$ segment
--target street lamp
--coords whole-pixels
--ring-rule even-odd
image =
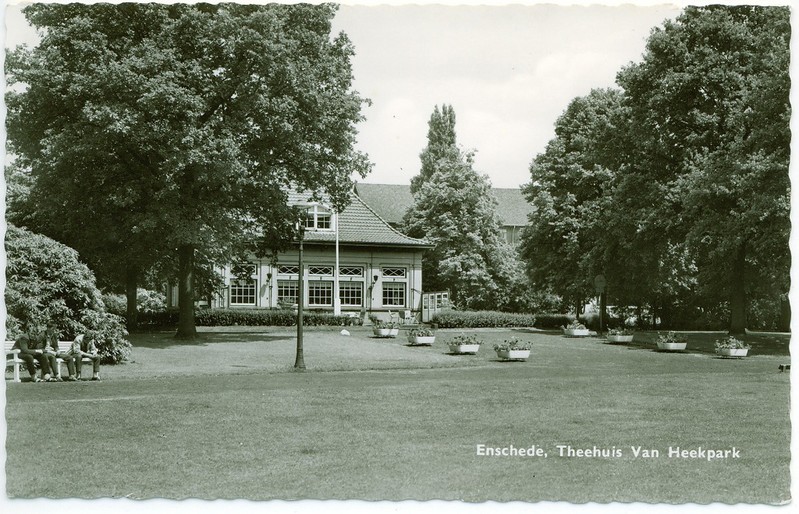
[[[304,272],[303,257],[304,221],[298,222],[299,242],[298,275],[298,298],[297,321],[297,331],[296,354],[294,368],[304,370],[305,368],[303,349],[303,316],[304,294]]]
[[[335,235],[335,257],[334,280],[334,316],[341,316],[341,305],[339,285],[339,235],[338,212],[339,211],[331,209],[333,211]]]

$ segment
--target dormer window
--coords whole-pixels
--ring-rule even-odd
[[[320,206],[316,205],[308,208],[306,212],[305,224],[305,228],[309,230],[332,230],[332,215],[330,211]]]

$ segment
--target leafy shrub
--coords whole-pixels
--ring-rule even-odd
[[[534,326],[536,319],[534,315],[528,314],[508,313],[493,311],[448,311],[438,312],[430,322],[436,324],[441,328],[475,328],[486,327],[490,328],[501,327],[529,327]]]
[[[566,314],[547,313],[536,315],[536,322],[534,326],[541,329],[559,329],[563,326],[570,324],[575,318],[573,316]]]
[[[179,311],[176,309],[168,309],[168,310],[140,313],[137,318],[137,329],[139,329],[173,327],[177,325],[179,317]]]
[[[447,345],[452,347],[456,347],[462,345],[482,345],[483,341],[479,340],[476,335],[470,334],[469,335],[463,334],[458,334],[451,339],[447,341]]]
[[[139,315],[166,311],[166,298],[164,294],[157,291],[148,290],[143,288],[137,288],[137,308]],[[103,294],[102,299],[105,304],[107,312],[125,317],[127,308],[127,299],[125,295],[121,294]]]
[[[518,337],[514,337],[509,339],[504,340],[501,344],[495,344],[493,347],[495,351],[506,351],[504,352],[515,350],[531,350],[532,346],[532,343],[528,341],[521,341]]]
[[[122,319],[106,311],[93,274],[86,265],[80,262],[76,251],[51,239],[9,224],[6,236],[7,265],[5,298],[7,311],[7,338],[12,339],[35,325],[50,324],[57,328],[59,340],[70,340],[79,334],[95,330],[101,343],[99,349],[104,362],[116,364],[127,359],[130,353],[130,343],[126,340],[127,334]]]
[[[295,326],[297,317],[293,310],[224,309],[206,309],[195,313],[195,322],[197,326]],[[363,324],[360,317],[337,316],[330,313],[324,312],[304,311],[303,326],[350,326]]]

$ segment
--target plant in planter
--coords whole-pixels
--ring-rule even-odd
[[[669,331],[666,335],[658,334],[656,342],[659,350],[678,351],[685,350],[687,343],[687,341],[685,337],[679,335],[672,331]]]
[[[478,340],[476,336],[470,335],[460,334],[447,342],[450,352],[456,354],[476,354],[479,350],[482,341]]]
[[[609,329],[607,334],[607,338],[608,342],[623,343],[633,342],[633,331],[629,329],[622,327],[624,328],[613,329]]]
[[[717,354],[724,357],[735,357],[739,358],[744,357],[748,354],[749,348],[750,350],[752,346],[732,336],[727,336],[726,338],[715,341],[715,349]]]
[[[390,337],[391,333],[391,328],[389,327],[389,323],[380,320],[374,317],[370,317],[373,325],[373,334],[377,337]]]
[[[411,345],[432,345],[435,340],[435,335],[432,329],[424,328],[417,328],[410,331],[408,335],[408,340]]]
[[[386,326],[389,330],[389,334],[388,336],[393,338],[397,336],[399,332],[399,324],[395,322],[389,322],[385,324],[387,325]]]
[[[568,325],[562,327],[565,336],[574,337],[584,337],[589,335],[589,331],[586,326],[581,323],[576,319],[571,321]]]
[[[504,340],[503,343],[494,345],[494,349],[500,359],[507,360],[525,360],[529,357],[532,344],[526,341],[522,341],[515,337],[513,338]]]

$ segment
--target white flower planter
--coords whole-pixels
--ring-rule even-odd
[[[378,337],[390,337],[392,329],[386,328],[374,328],[373,330],[373,334]]]
[[[673,351],[678,351],[685,350],[687,344],[686,342],[676,343],[657,342],[658,349],[662,350]]]
[[[455,344],[450,344],[449,347],[451,353],[458,354],[475,354],[479,351],[480,345],[478,344],[463,344],[459,345]]]
[[[716,350],[717,354],[724,357],[737,357],[739,358],[747,356],[749,349],[745,348],[722,348]]]
[[[399,328],[390,328],[388,337],[395,337],[397,336],[399,332]]]
[[[634,335],[607,335],[607,342],[618,343],[628,343],[633,341]]]
[[[568,337],[584,337],[588,336],[590,332],[589,329],[563,329],[564,335]]]
[[[526,360],[530,355],[530,350],[496,350],[497,355],[500,359],[507,360]]]
[[[435,340],[435,336],[414,336],[409,338],[409,343],[412,345],[428,345],[428,346],[433,344]]]

